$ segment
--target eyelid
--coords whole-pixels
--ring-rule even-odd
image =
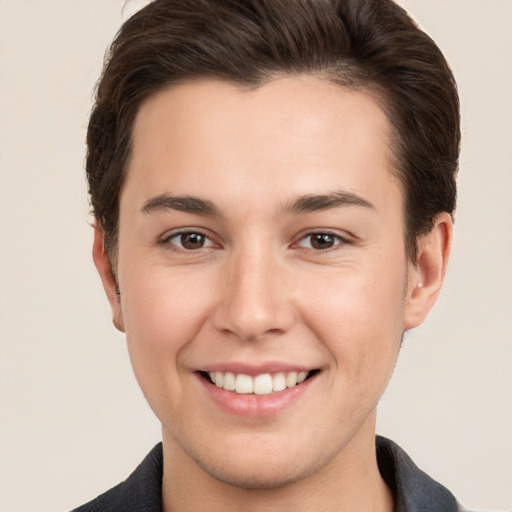
[[[189,227],[185,228],[178,228],[169,232],[167,232],[157,240],[157,245],[163,246],[170,250],[177,252],[189,253],[198,252],[213,247],[217,247],[221,246],[212,239],[214,238],[201,228]],[[203,236],[207,241],[207,245],[194,250],[180,247],[176,244],[171,242],[171,240],[185,234],[197,234]]]
[[[338,232],[334,231],[330,229],[313,229],[299,235],[296,240],[292,245],[297,246],[301,249],[312,251],[319,253],[324,253],[335,250],[342,246],[347,245],[351,245],[355,243],[349,236],[343,235]],[[301,242],[315,235],[328,235],[338,240],[333,246],[326,249],[317,249],[310,247],[305,247],[300,245]]]
[[[187,253],[200,252],[204,249],[215,248],[222,248],[222,243],[215,241],[215,237],[211,235],[208,231],[201,228],[191,227],[184,227],[168,231],[157,240],[156,245],[163,246],[172,251]],[[342,246],[355,244],[357,242],[349,235],[340,233],[331,229],[318,229],[311,229],[298,234],[291,246],[297,248],[318,253],[326,253],[337,249]],[[187,249],[181,247],[177,244],[170,241],[184,234],[198,234],[206,238],[206,245],[197,249]],[[316,249],[312,247],[306,247],[301,245],[302,242],[312,236],[321,234],[328,235],[336,239],[334,246],[324,249]]]

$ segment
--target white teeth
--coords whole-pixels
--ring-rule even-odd
[[[217,372],[219,371],[215,372],[215,382],[216,386],[221,387],[223,387],[224,381],[224,373],[222,372]]]
[[[303,383],[306,378],[308,374],[307,372],[299,372],[297,376],[297,384]]]
[[[224,376],[224,384],[223,386],[225,390],[232,391],[236,389],[236,377],[233,373],[229,372],[226,372]]]
[[[235,389],[237,393],[244,394],[249,394],[253,392],[253,380],[250,376],[243,374],[239,374],[236,378],[236,385]]]
[[[217,371],[213,372],[208,372],[209,377],[215,385],[228,391],[234,391],[239,394],[248,394],[265,395],[285,390],[287,388],[291,388],[303,382],[309,374],[309,372],[287,372],[289,373],[279,372],[272,375],[268,373],[258,375],[254,377],[244,374],[235,374],[231,372],[224,372]]]
[[[273,376],[272,381],[272,391],[276,392],[279,391],[286,389],[286,378],[284,374],[285,373],[278,373]]]
[[[270,374],[262,374],[255,377],[254,382],[254,393],[260,395],[266,395],[272,393],[272,386],[273,382]]]
[[[292,372],[288,374],[286,378],[286,386],[289,388],[294,387],[297,383],[297,372]]]

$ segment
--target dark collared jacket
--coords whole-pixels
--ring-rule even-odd
[[[417,467],[403,450],[393,442],[382,437],[377,437],[377,456],[379,468],[382,476],[394,494],[395,500],[395,512],[462,512],[466,510],[460,505],[452,494],[444,487],[432,479]],[[131,475],[128,479],[90,502],[74,510],[73,512],[162,512],[161,495],[163,467],[162,445],[158,444]]]

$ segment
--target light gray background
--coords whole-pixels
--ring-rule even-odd
[[[160,438],[159,426],[133,379],[122,336],[111,326],[109,309],[90,257],[92,239],[83,168],[85,132],[93,85],[99,74],[104,50],[122,21],[142,3],[117,0],[0,0],[0,510],[7,512],[30,511],[63,511],[90,499],[124,478]],[[403,0],[403,4],[443,49],[454,69],[460,87],[464,133],[455,245],[444,293],[426,325],[409,334],[393,380],[381,403],[378,431],[400,443],[421,467],[448,486],[462,501],[475,507],[511,509],[512,505],[512,63],[511,0]]]

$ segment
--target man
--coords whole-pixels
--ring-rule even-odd
[[[126,22],[113,44],[99,87],[89,126],[87,169],[95,223],[94,259],[111,305],[115,326],[125,333],[135,374],[148,401],[161,423],[163,440],[127,481],[77,510],[220,511],[225,510],[462,511],[453,494],[417,469],[400,447],[375,435],[376,406],[393,371],[404,332],[422,323],[439,295],[450,251],[460,133],[457,91],[450,69],[437,47],[393,2],[382,0],[155,0]]]

